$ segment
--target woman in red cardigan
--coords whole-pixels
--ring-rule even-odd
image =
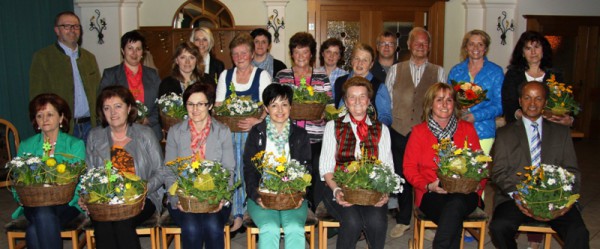
[[[414,187],[415,197],[415,204],[424,214],[438,225],[437,231],[433,243],[433,248],[459,248],[460,244],[463,221],[467,215],[474,211],[481,197],[475,192],[468,194],[447,193],[439,183],[436,173],[438,167],[433,160],[435,152],[432,146],[444,138],[451,138],[455,144],[463,144],[466,139],[471,149],[480,150],[479,138],[472,123],[457,119],[457,107],[455,103],[455,95],[451,85],[440,83],[436,83],[429,88],[425,95],[423,117],[426,121],[413,127],[409,137],[404,158],[403,172],[408,182]]]

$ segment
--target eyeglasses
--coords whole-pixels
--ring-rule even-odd
[[[196,103],[188,102],[186,104],[187,108],[191,108],[190,109],[198,107],[198,108],[203,107],[208,107],[210,104],[208,102],[204,103],[200,102]]]
[[[60,27],[65,30],[79,30],[81,29],[81,25],[77,24],[73,25],[69,24],[61,24],[63,25],[58,25],[58,27]]]
[[[396,43],[394,42],[380,42],[377,44],[381,47],[395,47],[396,45]]]

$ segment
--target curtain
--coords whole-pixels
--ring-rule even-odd
[[[60,12],[74,9],[73,0],[0,0],[0,117],[8,120],[16,126],[22,140],[34,134],[28,115],[29,89],[29,69],[34,52],[55,42],[56,36],[53,29],[55,16]]]

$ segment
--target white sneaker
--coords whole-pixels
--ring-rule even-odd
[[[398,238],[402,236],[410,227],[408,225],[402,224],[396,224],[392,229],[389,234],[390,237],[394,238]]]

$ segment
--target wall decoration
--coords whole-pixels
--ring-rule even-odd
[[[506,45],[506,33],[509,31],[514,31],[513,19],[509,21],[505,19],[507,19],[507,15],[506,11],[502,11],[502,16],[498,16],[498,21],[497,30],[501,32],[501,43],[502,45]]]
[[[104,39],[103,41],[104,36],[102,32],[107,29],[106,28],[107,24],[106,23],[105,18],[100,18],[101,14],[99,10],[97,9],[96,8],[95,13],[97,14],[97,18],[96,16],[92,16],[90,19],[90,25],[89,30],[91,31],[96,30],[98,34],[98,44],[104,44]]]
[[[278,11],[279,10],[275,9],[273,11],[274,15],[270,15],[269,18],[267,25],[267,29],[271,29],[271,27],[274,31],[274,37],[275,37],[274,41],[275,43],[279,43],[280,42],[279,37],[279,30],[281,29],[285,29],[284,17],[279,18],[278,15]]]

